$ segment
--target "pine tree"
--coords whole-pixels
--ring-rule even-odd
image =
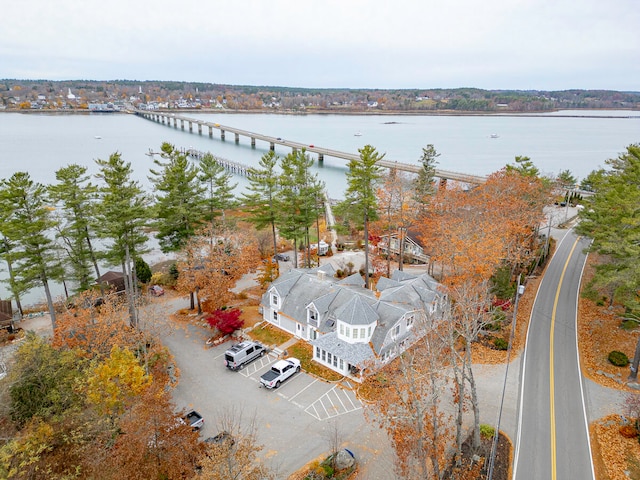
[[[163,252],[179,250],[194,233],[203,220],[202,206],[204,189],[198,181],[198,169],[190,163],[186,155],[182,153],[169,143],[163,143],[161,147],[161,154],[163,161],[154,159],[154,163],[162,169],[150,171],[152,175],[150,179],[155,189],[155,214],[156,220],[155,225],[158,230],[157,236],[161,248]]]
[[[595,195],[585,200],[587,204],[580,214],[581,221],[576,228],[578,232],[593,238],[591,249],[607,257],[609,262],[596,268],[595,281],[602,286],[607,287],[612,293],[611,297],[619,300],[626,307],[627,315],[636,319],[640,314],[640,303],[638,293],[640,289],[640,189],[640,144],[627,146],[627,152],[606,162],[612,170],[594,176],[596,191]],[[630,379],[636,381],[640,360],[640,341],[639,339],[631,368]]]
[[[94,250],[90,228],[90,220],[93,216],[97,194],[97,187],[88,182],[90,177],[86,173],[88,168],[75,164],[71,164],[56,171],[57,184],[49,186],[49,193],[59,213],[58,218],[60,223],[58,231],[58,236],[67,255],[67,262],[70,268],[68,277],[76,282],[78,291],[88,290],[93,282],[91,269],[95,271],[95,278],[100,278],[100,272],[97,260],[97,255]]]
[[[440,155],[432,144],[429,144],[422,149],[422,155],[420,159],[420,163],[422,167],[417,176],[414,182],[414,199],[418,205],[424,205],[427,201],[428,197],[434,193],[435,189],[434,185],[436,169],[435,167],[437,163],[436,158]]]
[[[51,234],[56,222],[52,219],[51,210],[44,185],[32,181],[28,173],[24,172],[17,172],[9,179],[2,182],[0,193],[2,208],[5,213],[5,221],[3,225],[4,234],[16,247],[15,263],[13,263],[13,271],[22,292],[41,284],[44,288],[53,329],[55,329],[56,316],[49,282],[61,278],[63,272],[56,254],[56,247]]]
[[[206,192],[206,197],[204,201],[204,219],[213,226],[217,217],[222,217],[223,222],[225,217],[225,211],[233,207],[235,203],[235,199],[233,191],[238,184],[231,184],[230,182],[232,175],[226,171],[222,166],[217,163],[212,154],[208,153],[200,160],[198,179],[202,182]]]
[[[368,227],[369,221],[377,220],[377,207],[376,186],[381,176],[381,169],[376,163],[384,158],[384,154],[380,155],[373,146],[368,145],[358,150],[361,158],[351,160],[348,166],[347,181],[348,185],[343,204],[345,210],[350,210],[359,214],[363,221],[365,260],[365,288],[369,288],[369,260]]]
[[[137,182],[131,179],[131,164],[123,161],[119,153],[113,153],[108,160],[97,159],[96,162],[101,170],[96,176],[104,182],[99,190],[101,202],[96,212],[95,227],[100,237],[112,241],[107,246],[105,257],[112,265],[120,265],[125,279],[125,289],[128,300],[131,325],[137,326],[135,282],[131,263],[134,258],[145,252],[145,245],[147,237],[143,229],[147,224],[149,219],[149,200]]]
[[[270,151],[264,154],[259,162],[260,168],[253,168],[249,169],[248,178],[250,183],[248,189],[251,193],[243,194],[244,206],[244,210],[251,215],[247,219],[251,223],[259,230],[269,227],[271,231],[273,243],[273,255],[277,254],[276,220],[280,210],[278,194],[280,190],[279,183],[279,176],[276,169],[279,158],[274,151]]]
[[[317,217],[319,207],[318,198],[322,198],[324,184],[317,179],[317,174],[310,174],[310,169],[313,164],[311,157],[303,149],[293,151],[284,158],[281,163],[282,173],[280,177],[281,187],[280,231],[283,237],[294,241],[295,246],[299,240],[305,243],[306,249],[307,266],[310,267],[310,247],[309,230]],[[297,255],[294,263],[297,267]]]

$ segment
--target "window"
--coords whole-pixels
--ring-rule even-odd
[[[322,350],[322,360],[323,362],[326,361],[326,351]]]
[[[315,356],[316,358],[320,358],[320,348],[316,346],[315,351]]]
[[[344,335],[345,331],[344,333],[344,324],[340,323],[339,330],[340,335]]]
[[[333,366],[336,367],[337,367],[337,363],[338,357],[337,358],[334,354],[333,359]]]
[[[339,368],[341,371],[344,370],[344,365],[343,360],[341,357],[339,360]]]
[[[366,328],[361,328],[360,331],[360,337],[361,339],[365,339],[366,337]]]
[[[372,331],[372,326],[369,326],[368,329],[368,335],[366,336],[371,337]]]
[[[331,353],[327,353],[327,361],[330,365],[332,361],[332,355]]]
[[[396,337],[399,335],[400,331],[400,324],[397,324],[394,329],[393,332],[393,336]]]
[[[278,302],[279,298],[276,294],[272,294],[271,299],[271,305],[274,306],[278,306]]]
[[[273,312],[273,319],[275,323],[278,323],[278,313],[275,309]]]
[[[351,333],[350,331],[350,327],[346,326],[345,329],[345,333],[346,337],[350,337]]]
[[[409,329],[413,326],[414,320],[414,316],[412,315],[408,317],[407,316],[406,323],[407,329]]]

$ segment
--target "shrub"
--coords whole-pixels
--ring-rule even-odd
[[[480,427],[480,436],[486,439],[493,438],[495,434],[495,428],[487,424],[481,424]]]
[[[144,284],[148,283],[152,276],[151,269],[145,260],[138,256],[135,260],[135,270],[136,276],[139,281]]]
[[[493,345],[496,350],[500,350],[503,351],[508,349],[508,342],[502,338],[498,337],[493,339]]]
[[[174,279],[172,280],[177,281],[179,276],[179,271],[177,265],[177,263],[173,262],[169,268],[169,275]]]
[[[626,354],[622,352],[617,351],[613,351],[609,353],[608,358],[609,362],[616,366],[624,367],[629,364],[629,360]]]
[[[633,330],[638,327],[638,322],[634,320],[624,320],[621,324],[621,328],[625,330]]]
[[[240,317],[242,312],[238,309],[226,309],[224,310],[220,309],[207,316],[206,320],[212,328],[216,328],[223,334],[230,334],[243,326],[244,322]]]

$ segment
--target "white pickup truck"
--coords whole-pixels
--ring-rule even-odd
[[[294,374],[300,371],[300,360],[293,358],[280,360],[273,364],[270,370],[269,370],[260,377],[260,386],[264,386],[270,389],[279,387],[282,382],[283,382]]]

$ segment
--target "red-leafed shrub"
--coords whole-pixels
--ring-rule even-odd
[[[206,321],[212,328],[216,328],[223,334],[230,334],[243,327],[244,322],[240,317],[242,312],[238,309],[226,309],[224,310],[217,310],[206,317]]]

